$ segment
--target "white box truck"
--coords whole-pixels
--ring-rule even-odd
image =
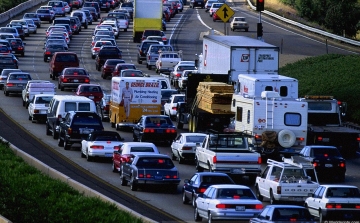
[[[203,51],[198,60],[198,65],[199,73],[220,74],[229,75],[229,82],[237,82],[239,74],[278,74],[279,64],[279,49],[278,47],[259,40],[243,36],[230,36],[208,35],[203,36]]]
[[[110,110],[109,112],[111,127],[116,127],[117,130],[124,128],[132,128],[142,115],[160,115],[161,111],[161,84],[159,79],[146,77],[114,77],[113,76],[111,86]]]

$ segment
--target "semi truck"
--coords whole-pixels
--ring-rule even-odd
[[[198,67],[199,73],[208,73],[228,75],[229,79],[224,81],[231,83],[236,83],[238,79],[238,74],[277,74],[279,67],[279,49],[278,47],[259,40],[243,36],[230,36],[208,35],[203,36],[203,52],[199,55],[197,67]]]
[[[110,108],[109,115],[111,127],[116,128],[118,130],[132,128],[138,121],[142,115],[160,115],[161,109],[161,84],[159,80],[155,78],[143,77],[112,77],[111,89]]]
[[[221,132],[225,129],[230,122],[230,119],[235,116],[230,107],[233,90],[233,86],[225,83],[227,80],[227,75],[206,74],[190,73],[188,75],[188,85],[185,91],[185,102],[181,102],[177,103],[177,111],[176,120],[178,129],[183,129],[183,124],[188,124],[189,132],[205,132],[210,129]]]
[[[162,30],[162,25],[163,1],[161,0],[134,0],[134,4],[133,25],[133,42],[140,42],[144,30],[148,29],[153,30]]]

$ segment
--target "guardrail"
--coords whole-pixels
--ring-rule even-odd
[[[356,46],[360,46],[360,42],[355,40],[354,40],[344,37],[329,33],[322,30],[307,26],[298,22],[296,22],[273,13],[266,10],[262,11],[262,13],[263,13],[270,16],[287,23],[302,29],[308,30],[309,31],[315,33],[343,42]],[[250,0],[247,0],[247,2],[251,9],[256,10],[256,7],[251,4]],[[232,0],[235,1],[237,0]]]
[[[16,16],[24,11],[37,5],[44,2],[46,2],[49,0],[29,0],[29,1],[22,3],[15,7],[5,12],[0,14],[0,23],[2,23]]]

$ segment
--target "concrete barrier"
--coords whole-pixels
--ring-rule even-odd
[[[34,167],[43,173],[54,179],[56,179],[66,183],[73,188],[86,196],[93,197],[97,198],[105,202],[113,204],[117,206],[119,210],[127,212],[135,217],[140,219],[146,223],[157,223],[154,221],[121,204],[106,196],[78,182],[72,179],[66,175],[50,167],[39,160],[31,156],[10,143],[7,140],[0,136],[0,140],[5,143],[9,143],[10,148],[14,153],[16,155],[22,158],[29,165]],[[0,223],[12,223],[10,221],[0,215]]]
[[[49,1],[50,0],[29,0],[29,1],[22,3],[19,5],[7,11],[0,14],[0,23],[3,23],[8,20],[18,15],[24,11],[33,7],[41,3]]]

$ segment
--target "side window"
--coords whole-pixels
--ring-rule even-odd
[[[243,110],[243,108],[241,107],[237,107],[236,116],[236,121],[238,121],[242,122]]]
[[[259,219],[266,219],[266,215],[269,211],[269,208],[265,208],[258,216]]]
[[[319,196],[320,192],[320,191],[324,188],[320,186],[321,187],[318,187],[314,193],[314,197],[317,198],[321,197]]]
[[[285,113],[284,116],[284,124],[287,126],[300,126],[301,124],[301,114],[297,113]]]
[[[59,101],[56,101],[54,104],[52,111],[52,113],[56,114],[59,104]]]
[[[198,175],[194,175],[190,180],[190,184],[198,184],[196,183],[200,180],[199,179]]]
[[[248,110],[247,113],[247,124],[250,124],[250,117],[251,113],[250,115],[250,110]]]
[[[288,90],[287,86],[281,86],[280,89],[280,96],[284,97],[287,96],[288,96]]]
[[[72,111],[76,111],[76,103],[74,102],[65,102],[65,112]]]
[[[79,102],[81,103],[78,103],[78,111],[90,111],[90,109],[91,107],[89,102],[83,103]]]
[[[323,186],[319,192],[319,198],[322,198],[324,194],[325,190],[325,186],[324,188]]]
[[[270,168],[270,166],[267,166],[261,175],[262,178],[266,178],[268,172]]]
[[[266,86],[265,89],[265,91],[273,91],[273,87],[271,86]]]

